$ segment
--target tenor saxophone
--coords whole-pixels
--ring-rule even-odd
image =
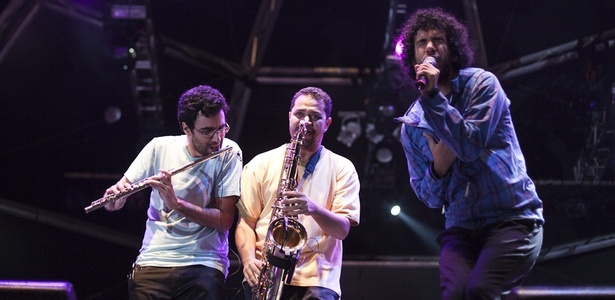
[[[289,190],[296,190],[298,185],[297,171],[300,149],[306,130],[305,121],[301,120],[296,136],[291,140],[286,149],[281,177],[278,185],[277,196],[273,205],[273,210],[262,252],[262,265],[257,286],[253,289],[252,300],[267,300],[280,299],[283,285],[291,283],[295,267],[300,255],[300,251],[307,241],[307,233],[304,226],[298,221],[296,216],[290,216],[284,215],[281,202],[287,198],[282,194]]]

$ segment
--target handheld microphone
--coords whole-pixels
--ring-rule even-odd
[[[415,84],[417,88],[419,91],[425,88],[427,81],[426,77],[424,75],[420,75],[416,81]],[[436,64],[436,59],[432,56],[427,56],[423,61],[422,63],[428,63],[435,67]]]

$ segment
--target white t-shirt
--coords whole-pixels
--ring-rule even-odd
[[[230,263],[228,257],[228,232],[220,232],[213,228],[208,228],[191,221],[174,211],[168,212],[157,190],[153,189],[150,195],[150,204],[147,214],[146,227],[142,245],[136,263],[143,266],[171,267],[193,265],[203,265],[217,269],[227,275]],[[235,142],[224,138],[221,149],[231,146],[232,150],[226,152],[217,157],[212,158],[181,172],[175,174],[171,177],[176,197],[205,208],[214,203],[214,198],[240,195],[240,177],[243,164],[241,150]],[[186,149],[187,142],[185,134],[180,136],[167,136],[154,138],[145,146],[124,174],[132,183],[158,174],[161,169],[170,170],[185,166],[198,159],[191,156]]]

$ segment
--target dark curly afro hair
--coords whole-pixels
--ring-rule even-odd
[[[435,29],[444,31],[446,36],[451,53],[451,57],[456,58],[453,64],[454,69],[457,70],[471,66],[474,62],[474,53],[468,35],[466,26],[462,23],[453,15],[440,8],[428,8],[426,9],[419,9],[414,12],[402,26],[397,41],[402,43],[403,47],[401,55],[401,61],[408,74],[412,77],[415,75],[413,66],[417,63],[415,60],[415,47],[414,42],[416,35],[419,30],[424,30]]]

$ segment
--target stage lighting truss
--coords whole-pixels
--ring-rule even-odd
[[[603,101],[603,105],[598,105],[592,113],[590,132],[583,150],[574,167],[575,180],[579,182],[597,182],[603,180],[603,175],[608,166],[612,156],[612,150],[615,139],[615,80],[612,85],[611,97],[610,101]]]
[[[129,72],[131,91],[138,113],[141,128],[146,131],[159,129],[164,124],[162,102],[160,96],[160,90],[156,49],[156,42],[154,34],[152,18],[150,13],[151,7],[149,1],[143,1],[127,2],[120,1],[109,5],[108,9],[105,27],[107,27],[111,34],[116,36],[116,52],[123,56],[123,70]]]

